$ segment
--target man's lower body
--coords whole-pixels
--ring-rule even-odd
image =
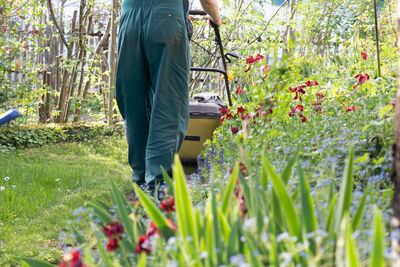
[[[124,0],[122,4],[122,12],[118,43],[118,62],[116,82],[116,98],[119,109],[125,122],[126,136],[128,147],[128,161],[133,171],[132,180],[140,185],[145,183],[152,191],[157,183],[163,183],[161,166],[170,174],[174,155],[178,152],[185,136],[189,117],[189,101],[188,93],[190,64],[189,45],[183,11],[182,0]]]

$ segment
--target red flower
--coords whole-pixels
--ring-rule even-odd
[[[230,110],[229,109],[225,107],[222,107],[218,110],[220,111],[222,115],[224,115],[230,112]]]
[[[241,106],[237,108],[237,114],[242,114],[246,112],[246,109],[245,109]]]
[[[167,213],[168,215],[171,211],[173,212],[175,211],[174,202],[174,198],[172,197],[168,200],[166,200],[162,201],[161,206],[160,204],[160,209],[165,210]]]
[[[321,105],[323,104],[321,103],[316,100],[312,103],[312,106]]]
[[[231,132],[234,134],[237,134],[239,130],[240,129],[236,126],[235,126],[231,128]]]
[[[290,117],[293,117],[296,113],[297,112],[299,113],[299,117],[303,118],[302,119],[302,122],[305,122],[306,121],[306,117],[302,114],[300,113],[303,112],[303,107],[302,105],[298,105],[290,111],[289,114]]]
[[[59,267],[87,267],[87,266],[83,264],[81,259],[80,256],[80,252],[78,249],[70,253],[66,254],[63,256],[63,260],[59,265]]]
[[[20,63],[16,62],[17,71],[18,70],[21,68],[21,67]]]
[[[367,53],[365,52],[361,52],[361,55],[364,60],[368,59],[367,58]]]
[[[320,93],[316,93],[317,98],[322,100],[324,97],[324,95]]]
[[[10,48],[9,46],[5,46],[4,49],[5,52],[7,52],[11,49]]]
[[[5,26],[4,25],[3,30],[4,33],[7,32],[7,27]]]
[[[353,86],[353,90],[354,89],[359,85],[363,84],[370,79],[369,75],[367,74],[358,74],[353,78],[358,79],[358,83],[357,83]]]
[[[36,30],[32,30],[31,33],[34,34],[34,35],[39,33],[39,31],[35,29]]]
[[[310,87],[311,86],[315,86],[319,85],[317,81],[308,80],[310,81],[306,81],[305,84]]]
[[[107,246],[106,250],[110,252],[111,251],[115,251],[118,247],[119,249],[119,245],[117,240],[113,239],[109,239],[107,243]]]
[[[150,254],[152,250],[151,247],[151,245],[147,237],[143,235],[139,238],[137,245],[135,249],[136,254],[141,254],[139,253],[145,252],[146,254]]]
[[[159,231],[154,222],[151,222],[150,224],[150,228],[147,234],[147,238],[149,238],[155,235],[159,235],[160,232]]]
[[[304,88],[308,85],[301,85],[297,87],[289,87],[289,90],[294,93],[295,93],[295,97],[293,99],[295,100],[299,98],[300,101],[302,101],[302,99],[301,95],[306,93],[305,92]]]
[[[352,112],[357,111],[360,109],[356,106],[347,106],[346,109],[347,112],[354,111]]]
[[[226,119],[233,119],[233,116],[231,112],[230,112],[226,114]]]
[[[266,73],[265,74],[263,78],[262,77],[263,81],[268,75],[268,71],[269,73],[270,69],[267,64],[263,67],[262,71]]]
[[[117,221],[113,223],[108,223],[104,225],[103,226],[103,230],[105,235],[111,239],[120,240],[122,239],[122,235],[124,232],[124,226]]]
[[[246,59],[246,64],[249,64],[248,68],[244,71],[247,72],[251,69],[251,67],[252,65],[265,58],[263,57],[265,56],[263,56],[259,54],[257,54],[256,57],[253,57],[252,55]]]
[[[28,43],[27,45],[26,43],[23,48],[25,50],[23,51],[28,51],[29,47]]]
[[[237,186],[237,188],[234,195],[235,198],[238,199],[239,203],[239,206],[241,213],[242,218],[247,214],[248,210],[246,206],[245,199],[243,194],[243,190],[241,186]]]
[[[178,227],[174,224],[172,219],[168,219],[167,222],[167,223],[174,232],[176,232],[177,228]]]
[[[239,201],[239,205],[241,213],[241,216],[243,219],[248,212],[248,208],[246,206],[245,199],[243,196]]]
[[[307,121],[306,117],[302,114],[299,114],[299,117],[303,119],[302,120],[303,123]]]
[[[239,87],[241,86],[239,86],[236,91],[236,95],[240,95],[243,94],[243,90]]]
[[[246,114],[240,114],[242,120],[249,120],[251,118],[250,114],[244,115]]]

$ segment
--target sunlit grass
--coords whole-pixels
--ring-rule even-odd
[[[62,245],[57,238],[60,232],[68,229],[69,221],[74,219],[72,214],[74,210],[81,206],[87,201],[97,197],[108,198],[109,181],[111,177],[125,191],[131,190],[130,183],[130,171],[126,159],[126,144],[123,138],[113,137],[104,140],[78,144],[62,144],[29,150],[20,150],[10,154],[0,156],[0,227],[0,266],[6,266],[12,264],[6,256],[26,256],[55,261],[59,259],[62,252]]]

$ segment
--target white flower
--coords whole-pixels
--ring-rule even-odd
[[[61,180],[59,177],[58,179],[54,180],[57,182]]]
[[[8,176],[3,179],[6,181],[8,181],[10,178]]]
[[[5,187],[4,186],[0,186],[0,191],[6,190],[5,189]]]
[[[12,185],[12,188],[16,188],[16,185]]]

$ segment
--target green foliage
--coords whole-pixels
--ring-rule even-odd
[[[37,147],[63,142],[73,142],[86,141],[94,139],[100,139],[103,137],[115,134],[122,136],[123,132],[123,125],[118,125],[111,128],[104,124],[73,124],[69,125],[24,126],[17,126],[3,127],[0,131],[0,151],[3,153],[16,149]]]
[[[352,236],[354,232],[361,229],[352,229],[349,206],[346,201],[339,201],[338,211],[332,214],[330,220],[340,221],[340,226],[331,228],[331,233],[326,233],[317,225],[325,225],[326,219],[318,215],[326,211],[313,209],[315,198],[310,194],[307,180],[298,166],[299,189],[290,189],[282,182],[282,176],[277,174],[265,159],[263,167],[272,183],[272,190],[266,190],[257,184],[255,177],[242,177],[237,171],[230,175],[230,181],[234,181],[239,174],[239,183],[234,194],[231,190],[232,205],[224,212],[225,194],[216,193],[213,187],[209,193],[210,197],[204,207],[194,208],[190,200],[190,194],[184,178],[184,173],[178,157],[176,157],[173,172],[173,180],[176,214],[165,213],[138,187],[134,186],[140,201],[164,238],[157,235],[149,235],[153,226],[147,231],[146,247],[149,251],[138,254],[132,254],[133,248],[140,246],[139,235],[145,233],[142,221],[137,218],[140,211],[121,201],[122,195],[112,183],[111,193],[115,208],[105,205],[101,212],[94,210],[95,218],[101,218],[93,226],[98,250],[99,254],[86,249],[93,242],[89,241],[80,244],[81,248],[93,259],[94,266],[108,266],[130,264],[134,262],[154,266],[161,266],[166,263],[175,262],[180,265],[203,266],[212,266],[224,264],[243,264],[247,262],[253,266],[265,266],[287,264],[306,266],[339,265],[357,266],[362,260],[361,255]],[[107,252],[101,243],[106,237],[99,229],[109,220],[102,220],[103,213],[108,213],[107,218],[112,217],[122,221],[125,231],[119,246],[114,252]],[[372,241],[371,266],[378,263],[384,265],[386,261],[384,257],[384,230],[380,214],[377,209],[375,217],[374,236]],[[284,217],[274,217],[274,209],[271,204],[276,193],[281,203]],[[349,170],[344,173],[345,178],[341,186],[341,191],[352,195],[352,188],[348,189]],[[167,223],[167,216],[177,223],[175,232],[171,231],[171,223]],[[346,164],[348,170],[353,168],[352,151]],[[336,251],[334,255],[322,255],[327,251]],[[251,212],[251,204],[260,208]],[[133,230],[140,233],[133,236],[129,232]],[[300,199],[300,208],[293,204]],[[261,224],[256,223],[259,215],[262,219]],[[301,222],[297,214],[303,214]],[[249,206],[249,213],[243,209]],[[335,197],[330,203],[336,203]]]

